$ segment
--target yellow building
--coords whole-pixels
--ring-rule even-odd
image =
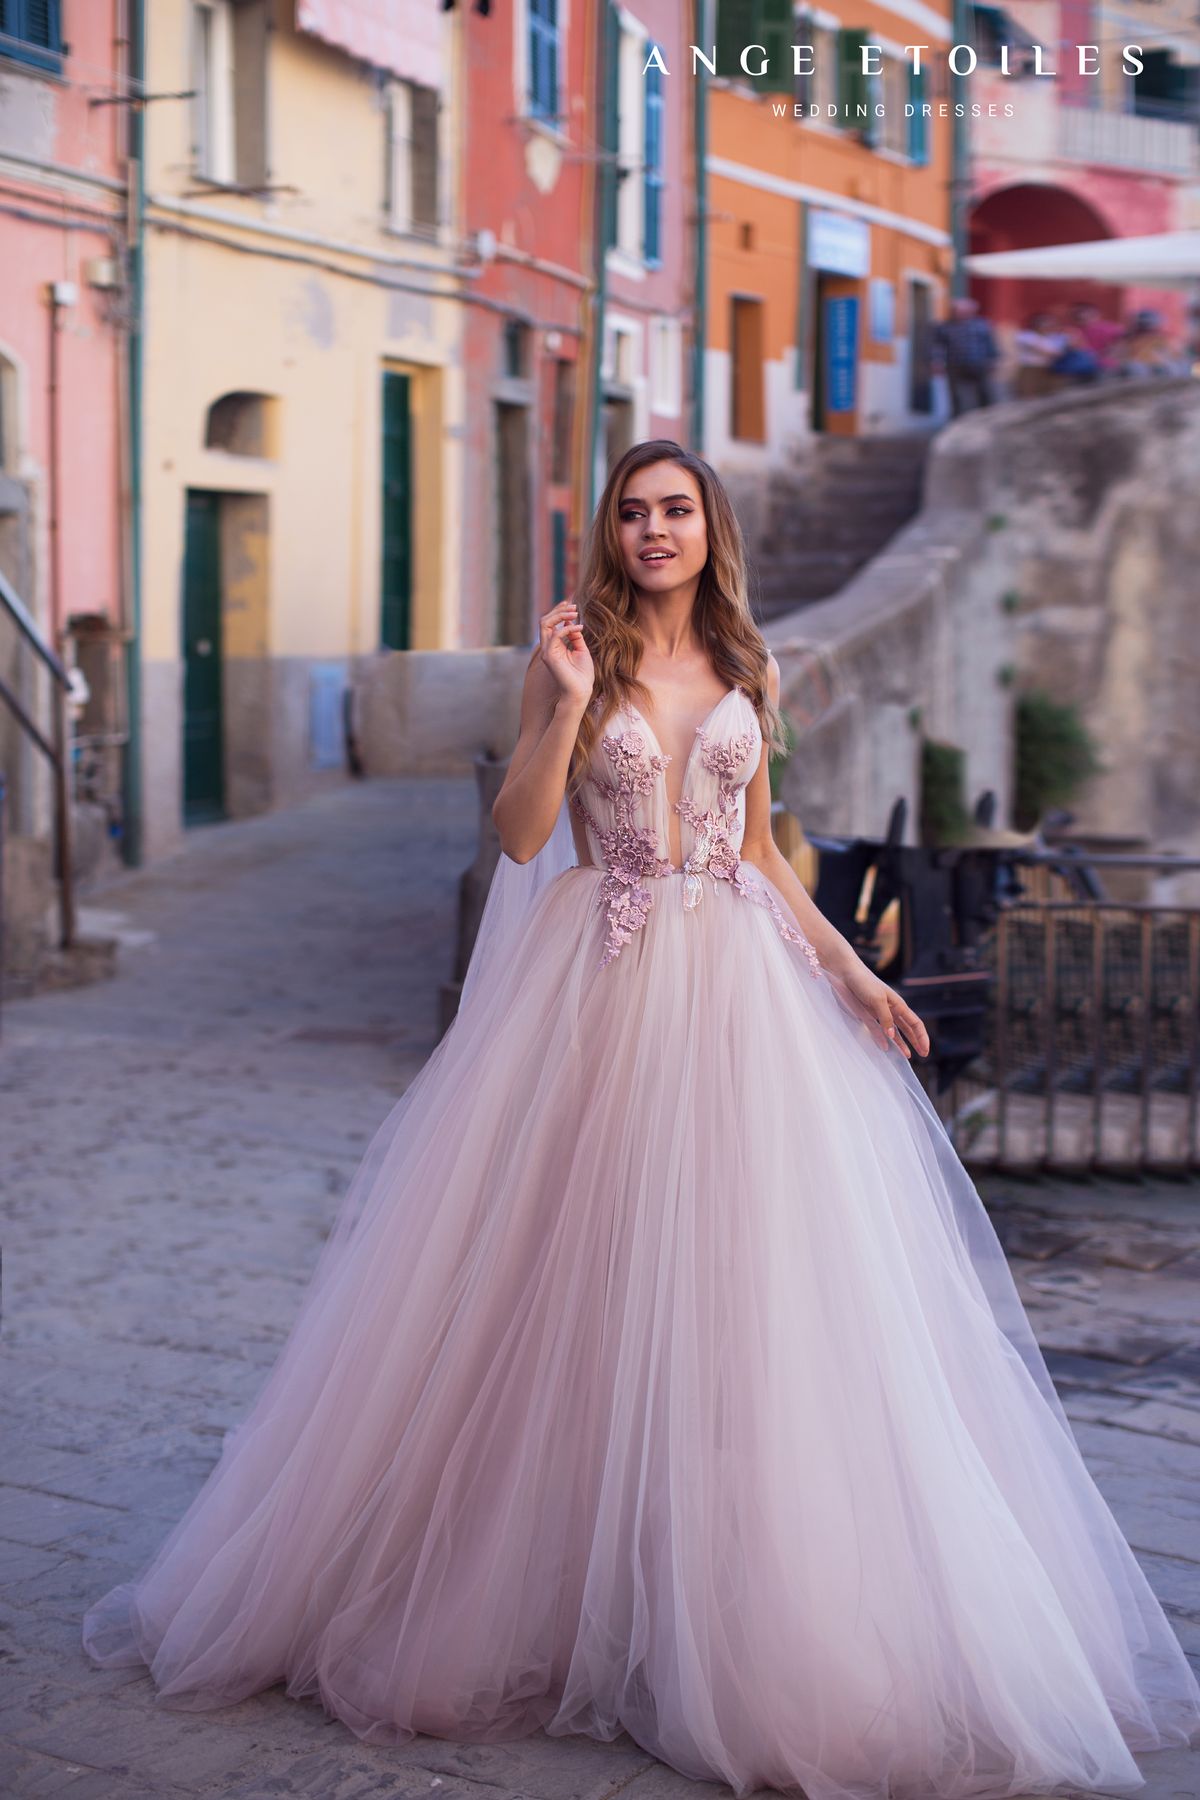
[[[817,432],[856,435],[917,429],[930,425],[939,400],[928,361],[929,326],[942,312],[952,269],[951,176],[955,103],[945,68],[952,37],[950,0],[865,0],[794,12],[777,0],[717,0],[715,77],[707,80],[706,216],[708,231],[704,440],[707,454],[727,471],[773,466]]]
[[[415,7],[359,44],[368,11],[311,0],[156,0],[147,17],[146,84],[157,101],[146,109],[144,436],[141,476],[143,845],[150,857],[172,846],[187,823],[260,811],[340,778],[346,767],[347,694],[353,677],[384,649],[454,646],[458,633],[458,533],[445,527],[461,484],[463,276],[453,271],[452,15]]]

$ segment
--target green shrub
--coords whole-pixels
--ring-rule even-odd
[[[788,714],[781,709],[780,714],[781,723],[787,743],[787,750],[771,756],[769,763],[769,771],[770,793],[772,801],[780,799],[783,774],[796,745],[798,735],[794,725]]]
[[[1033,690],[1018,698],[1015,715],[1015,790],[1014,819],[1018,829],[1031,830],[1048,808],[1067,805],[1091,777],[1103,770],[1096,747],[1074,705],[1056,701],[1043,691]]]
[[[965,800],[965,753],[958,747],[925,738],[922,743],[920,812],[919,830],[922,844],[929,847],[960,842],[969,831],[970,821]]]

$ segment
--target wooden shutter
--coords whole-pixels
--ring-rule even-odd
[[[417,229],[434,234],[438,224],[438,130],[439,96],[434,89],[413,86],[411,90],[412,222]]]
[[[268,184],[268,56],[270,31],[266,0],[240,0],[232,9],[233,63],[234,179],[238,186],[261,189]]]

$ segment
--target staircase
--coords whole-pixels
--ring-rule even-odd
[[[769,479],[765,526],[753,560],[758,579],[751,587],[756,617],[761,623],[830,596],[842,588],[919,511],[929,440],[923,433],[903,436],[816,439],[804,461],[773,472]]]

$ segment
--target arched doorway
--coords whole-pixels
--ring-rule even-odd
[[[1020,183],[997,189],[974,204],[969,215],[969,249],[973,255],[1108,238],[1114,235],[1101,215],[1080,195],[1052,184]],[[971,279],[970,291],[987,317],[999,328],[1016,328],[1029,314],[1041,310],[1056,310],[1084,301],[1095,304],[1106,318],[1119,319],[1123,312],[1124,288],[1074,280]]]

